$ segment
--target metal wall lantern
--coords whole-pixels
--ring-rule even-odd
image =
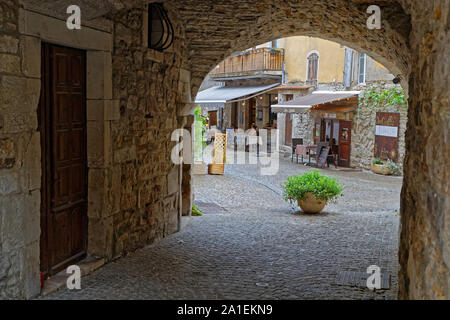
[[[148,7],[148,15],[149,19],[148,26],[148,47],[155,50],[161,51],[165,50],[171,46],[174,40],[174,29],[172,24],[169,19],[167,12],[161,3],[151,3]]]

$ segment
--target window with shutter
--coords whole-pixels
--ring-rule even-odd
[[[317,53],[311,53],[308,57],[308,67],[307,78],[307,82],[312,84],[317,85],[318,81],[318,63],[319,57]]]

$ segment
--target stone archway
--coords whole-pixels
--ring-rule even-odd
[[[283,36],[305,34],[339,42],[367,53],[388,67],[391,71],[402,75],[404,88],[409,82],[409,118],[407,132],[407,152],[405,162],[405,176],[401,204],[401,242],[399,250],[401,268],[400,273],[400,298],[448,298],[449,292],[449,204],[448,171],[446,163],[449,152],[448,137],[449,128],[448,87],[449,62],[445,53],[449,48],[448,18],[449,4],[442,0],[432,3],[417,2],[412,4],[406,1],[384,1],[380,3],[384,12],[383,31],[370,31],[365,26],[365,11],[369,1],[361,0],[349,2],[339,1],[299,1],[294,3],[285,1],[230,1],[226,3],[191,1],[182,1],[170,4],[180,13],[189,50],[189,60],[192,70],[192,90],[194,95],[204,77],[213,66],[233,52]],[[204,11],[209,13],[205,18]]]
[[[111,120],[111,137],[103,149],[109,152],[114,165],[105,170],[99,188],[103,205],[97,225],[102,245],[100,255],[109,259],[161,238],[176,231],[176,220],[181,211],[180,194],[182,171],[170,162],[170,151],[174,144],[170,139],[170,131],[186,125],[185,114],[204,77],[217,63],[232,53],[256,44],[291,35],[308,35],[336,41],[370,55],[394,73],[402,76],[404,86],[409,83],[409,110],[406,143],[405,172],[401,203],[400,276],[400,298],[450,298],[450,233],[449,172],[448,168],[450,111],[448,106],[450,63],[448,56],[450,38],[448,28],[450,5],[446,0],[427,1],[387,0],[377,1],[382,11],[382,30],[370,30],[366,27],[368,0],[317,0],[313,1],[263,0],[191,0],[163,1],[175,26],[175,42],[172,48],[162,53],[146,49],[142,42],[144,3],[157,1],[132,0],[102,0],[92,8],[87,0],[79,0],[90,25],[98,29],[100,14],[108,30],[113,30],[112,73],[113,99],[119,100],[118,120]],[[5,162],[0,161],[0,203],[16,204],[7,213],[0,211],[6,218],[16,211],[21,226],[9,227],[10,219],[4,225],[6,254],[7,280],[22,272],[26,274],[12,296],[27,296],[30,285],[35,292],[37,267],[36,242],[21,235],[19,241],[14,233],[25,225],[33,229],[28,234],[38,235],[39,228],[32,228],[35,224],[25,222],[37,220],[38,204],[24,206],[25,196],[32,193],[39,198],[39,155],[23,160],[24,151],[20,145],[32,146],[38,155],[40,150],[36,143],[23,144],[21,139],[29,139],[36,131],[37,88],[33,88],[33,99],[21,101],[19,87],[30,88],[29,61],[32,55],[27,51],[26,32],[23,28],[23,3],[34,4],[47,14],[63,21],[69,0],[14,0],[9,2],[0,30],[7,47],[8,63],[0,65],[0,136],[9,148]],[[9,267],[17,253],[25,257],[25,266]],[[14,118],[16,104],[25,109],[22,116]]]

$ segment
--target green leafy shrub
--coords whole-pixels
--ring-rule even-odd
[[[386,161],[388,162],[382,167],[388,168],[389,172],[393,175],[401,175],[401,172],[399,168],[396,163],[390,160]]]
[[[199,207],[196,205],[195,204],[192,208],[192,215],[195,216],[202,216],[203,214],[201,210],[197,208]]]
[[[384,106],[398,105],[407,108],[408,106],[408,102],[405,94],[402,88],[392,88],[391,89],[387,89],[380,91],[373,89],[369,91],[364,93],[364,94],[360,100],[360,105],[366,105],[375,109]]]
[[[385,162],[382,160],[378,158],[374,158],[376,159],[373,159],[372,163],[378,165],[382,165],[383,167],[381,168],[386,169],[387,169],[391,175],[401,175],[401,171],[397,164],[396,163],[389,159]]]
[[[374,159],[373,159],[372,163],[376,165],[383,165],[384,163],[380,158],[376,158]]]
[[[336,200],[338,196],[342,196],[343,185],[338,183],[337,179],[320,174],[318,170],[312,170],[300,175],[288,177],[286,182],[282,184],[283,194],[286,201],[293,203],[298,200],[303,200],[308,192],[312,193],[316,198],[332,202]]]
[[[194,157],[196,161],[202,161],[203,154],[203,150],[206,146],[205,138],[205,134],[208,123],[208,117],[202,116],[202,112],[201,107],[197,107],[194,111],[195,116],[194,129]]]

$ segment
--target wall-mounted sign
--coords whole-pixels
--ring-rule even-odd
[[[256,120],[260,121],[263,121],[263,110],[258,110],[258,119]]]
[[[385,126],[377,125],[376,128],[376,135],[378,136],[382,136],[389,137],[398,138],[398,127]]]
[[[323,114],[326,116],[324,118],[332,119],[336,119],[337,117],[337,115],[336,114],[332,114],[327,113]]]
[[[400,115],[399,113],[377,112],[376,117],[375,148],[374,153],[376,158],[389,159],[395,162],[398,160],[398,139],[399,125]]]

